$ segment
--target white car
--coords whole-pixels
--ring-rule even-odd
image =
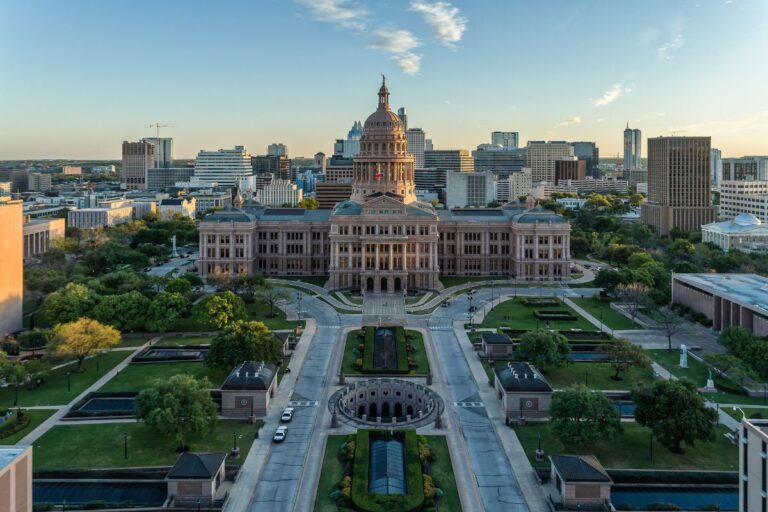
[[[277,443],[282,442],[283,442],[287,434],[288,427],[284,426],[279,426],[276,430],[274,435],[273,437],[273,441]]]
[[[288,407],[283,410],[280,420],[280,421],[284,423],[290,422],[292,419],[293,414],[294,410],[293,407]]]

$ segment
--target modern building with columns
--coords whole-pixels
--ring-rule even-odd
[[[761,337],[768,336],[768,278],[753,274],[712,274],[672,274],[672,301],[686,306],[704,315],[713,322],[713,329],[719,331],[731,326],[740,326]]]
[[[511,276],[524,280],[549,281],[564,280],[570,278],[570,226],[564,218],[548,210],[511,203],[502,208],[435,210],[431,204],[418,201],[415,194],[414,157],[409,153],[406,133],[400,119],[389,107],[389,91],[383,82],[378,94],[378,109],[366,120],[360,142],[360,152],[353,160],[353,184],[350,198],[335,205],[332,210],[306,210],[299,208],[269,208],[253,203],[236,202],[235,207],[210,214],[200,224],[200,274],[204,277],[212,273],[255,273],[284,276],[297,275],[328,276],[326,287],[333,290],[348,289],[373,292],[401,292],[411,289],[438,289],[440,275]]]

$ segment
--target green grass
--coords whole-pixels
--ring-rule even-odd
[[[274,311],[274,316],[270,316],[273,312],[268,304],[260,302],[246,303],[247,320],[255,320],[263,322],[270,330],[293,329],[297,323],[296,321],[288,321],[284,312],[275,306]]]
[[[34,443],[34,469],[93,468],[112,468],[146,466],[170,466],[174,464],[179,455],[176,451],[176,443],[171,439],[163,437],[144,423],[121,423],[117,424],[98,424],[58,425],[51,429]],[[194,437],[188,441],[189,449],[194,452],[221,452],[228,453],[233,444],[233,434],[243,435],[238,444],[240,448],[240,457],[236,463],[241,463],[245,458],[252,444],[256,428],[243,421],[233,420],[219,420],[213,432],[207,435]],[[127,461],[123,457],[123,432],[128,434],[129,455]],[[236,462],[228,459],[231,464]]]
[[[197,378],[207,377],[214,388],[221,385],[229,372],[209,367],[200,362],[167,362],[163,363],[131,364],[103,386],[99,391],[140,391],[148,387],[157,380],[166,380],[172,376],[182,374],[187,374]]]
[[[360,373],[355,366],[355,362],[358,357],[353,351],[359,344],[364,343],[362,339],[358,338],[358,329],[356,329],[351,331],[347,334],[343,356],[341,370],[346,375]]]
[[[415,351],[409,354],[415,361],[417,365],[415,369],[409,371],[408,374],[427,374],[429,371],[429,365],[422,334],[418,331],[406,330],[406,333],[412,335],[411,343],[413,344]],[[358,358],[352,350],[364,341],[357,337],[358,329],[348,332],[346,339],[341,368],[345,375],[358,375],[362,374],[355,366],[355,360]]]
[[[698,387],[705,387],[708,376],[707,366],[688,356],[688,368],[679,368],[680,351],[676,349],[669,351],[662,349],[647,350],[648,355],[654,360],[678,378],[687,378],[694,382]]]
[[[747,418],[760,419],[764,419],[768,418],[768,408],[754,408],[744,407],[734,411],[732,407],[722,407],[722,410],[738,421],[741,421],[742,417],[742,410]]]
[[[212,338],[204,336],[167,336],[162,338],[152,346],[171,347],[175,347],[187,345],[209,345]]]
[[[122,340],[119,347],[136,347],[140,346],[144,344],[156,335],[150,334],[125,334],[125,332],[122,336]]]
[[[417,365],[415,369],[409,372],[413,374],[425,374],[429,373],[429,366],[428,357],[425,348],[422,334],[418,331],[406,330],[406,334],[410,335],[411,339],[410,342],[416,351],[409,353],[409,354],[414,360]]]
[[[337,512],[337,508],[334,500],[330,497],[330,493],[337,489],[338,485],[344,476],[344,467],[338,455],[342,445],[346,442],[347,435],[329,435],[327,439],[325,453],[317,490],[314,512]]]
[[[129,351],[112,351],[100,356],[98,364],[100,370],[96,371],[97,363],[95,358],[87,359],[83,364],[84,371],[80,373],[73,373],[77,365],[73,364],[54,371],[46,378],[45,383],[34,389],[20,388],[18,393],[19,401],[18,405],[22,407],[29,406],[66,405],[106,373],[133,353]],[[0,408],[12,406],[14,398],[14,391],[11,387],[0,388]],[[67,372],[71,372],[69,391],[67,381]]]
[[[554,454],[594,454],[606,468],[660,469],[665,470],[710,470],[733,471],[738,470],[738,448],[730,443],[723,435],[728,430],[718,426],[715,441],[696,444],[694,448],[683,444],[685,454],[675,454],[653,439],[653,461],[649,458],[650,430],[635,423],[622,423],[624,431],[616,438],[599,442],[593,445],[569,445],[561,443],[550,430],[547,424],[532,424],[516,428],[517,435],[532,465],[548,465],[548,461],[544,463],[536,463],[535,454],[539,433],[542,439],[542,446],[546,456]]]
[[[439,502],[439,510],[449,512],[461,512],[461,505],[446,439],[444,436],[426,436],[428,443],[435,458],[430,467],[432,477],[437,487],[443,491],[443,496]]]
[[[26,411],[30,419],[30,423],[26,428],[7,437],[0,438],[0,445],[11,445],[15,444],[37,427],[53,414],[56,412],[56,409],[30,409]]]
[[[616,381],[611,379],[615,372],[609,363],[596,363],[576,362],[561,367],[549,368],[544,375],[554,388],[559,389],[575,384],[587,384],[591,389],[606,390],[630,390],[640,385],[650,385],[653,381],[653,375],[652,370],[632,367],[619,375],[622,380]]]
[[[571,298],[569,299],[600,321],[602,311],[602,320],[605,325],[611,329],[620,330],[637,329],[642,327],[632,321],[628,318],[612,309],[609,303],[600,301],[593,297],[588,298]]]
[[[767,405],[762,396],[757,397],[753,397],[746,395],[738,395],[719,391],[714,393],[702,393],[702,396],[706,399],[713,402],[724,404],[733,404],[756,405]]]
[[[565,304],[554,306],[527,306],[519,302],[522,299],[510,299],[494,307],[493,311],[486,315],[483,321],[478,327],[484,328],[509,327],[516,329],[532,330],[546,327],[546,321],[538,321],[534,315],[535,310],[565,310],[577,317],[577,321],[549,321],[549,328],[557,330],[568,330],[578,328],[587,331],[594,331],[598,329]]]
[[[203,332],[216,331],[216,328],[211,326],[202,324],[194,316],[189,318],[178,318],[170,331],[185,332]]]

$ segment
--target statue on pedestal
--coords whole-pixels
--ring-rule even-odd
[[[684,344],[680,346],[680,359],[679,366],[682,368],[688,368],[688,347]]]

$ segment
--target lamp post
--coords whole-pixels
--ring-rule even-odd
[[[67,372],[67,390],[68,392],[71,391],[71,372]]]
[[[491,305],[490,310],[493,311],[494,297],[494,282],[495,281],[491,280]]]
[[[127,460],[128,458],[128,434],[127,432],[123,432],[124,442],[124,459]]]
[[[474,315],[473,304],[473,295],[470,293],[468,293],[468,298],[470,303],[469,310],[469,314],[470,328],[472,331],[473,327],[473,319]]]
[[[301,307],[301,302],[303,297],[303,293],[301,292],[296,292],[296,297],[298,301],[298,319],[301,320],[301,316],[302,312]]]
[[[603,330],[603,310],[601,307],[600,312],[600,327],[601,333]]]

